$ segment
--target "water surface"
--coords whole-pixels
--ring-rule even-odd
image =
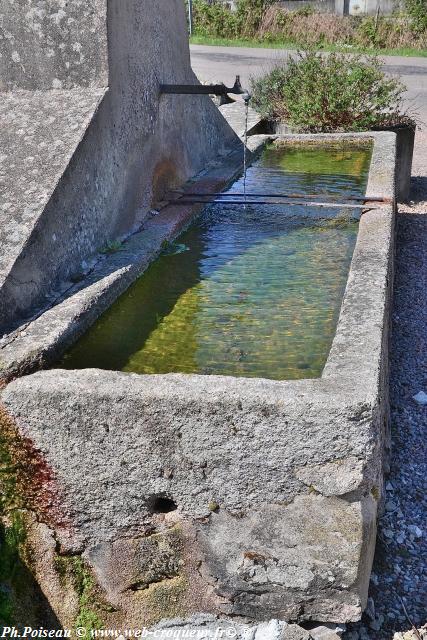
[[[94,325],[63,358],[60,366],[67,368],[93,367],[149,374],[176,372],[284,379],[319,377],[326,361],[334,335],[358,228],[355,210],[278,205],[221,206],[216,204],[208,207],[199,218]],[[316,193],[322,201],[331,197],[349,198],[364,194],[370,159],[370,149],[337,150],[324,148],[268,148],[258,162],[248,170],[247,188],[249,192],[273,194],[287,192]],[[238,180],[229,191],[239,194],[243,189],[242,180]]]

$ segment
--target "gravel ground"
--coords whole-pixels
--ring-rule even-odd
[[[349,625],[344,640],[392,640],[427,638],[427,406],[413,398],[421,391],[427,392],[427,134],[425,130],[417,133],[411,196],[413,200],[409,205],[400,205],[397,223],[397,247],[391,349],[391,370],[390,393],[392,420],[392,445],[391,470],[387,479],[385,512],[380,521],[375,559],[371,580],[369,605],[362,624]],[[419,629],[418,633],[412,629],[412,624]]]

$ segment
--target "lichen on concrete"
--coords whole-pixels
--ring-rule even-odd
[[[90,87],[108,86],[108,67],[106,63],[107,45],[106,36],[104,28],[106,20],[106,6],[102,0],[75,0],[68,2],[61,0],[41,0],[37,2],[8,0],[3,0],[0,10],[0,19],[2,27],[0,66],[0,91],[30,90],[73,89],[77,87]]]

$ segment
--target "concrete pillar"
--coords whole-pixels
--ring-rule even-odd
[[[160,83],[197,83],[190,65],[186,11],[183,0],[163,0],[155,3],[136,0],[27,0],[19,2],[3,0],[0,10],[0,19],[6,36],[0,42],[0,142],[5,158],[2,179],[4,186],[3,203],[8,207],[0,210],[0,334],[18,325],[38,307],[44,305],[51,293],[66,284],[88,259],[109,241],[123,236],[140,226],[156,198],[161,197],[157,177],[161,172],[163,188],[181,183],[199,171],[223,150],[238,140],[207,96],[159,96]]]

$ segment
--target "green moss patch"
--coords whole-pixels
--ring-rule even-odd
[[[102,628],[102,621],[100,617],[100,612],[104,608],[102,604],[99,600],[96,583],[91,572],[80,556],[64,556],[56,555],[54,562],[55,569],[64,588],[70,583],[78,598],[78,612],[73,626],[85,628],[88,636],[91,630]]]

